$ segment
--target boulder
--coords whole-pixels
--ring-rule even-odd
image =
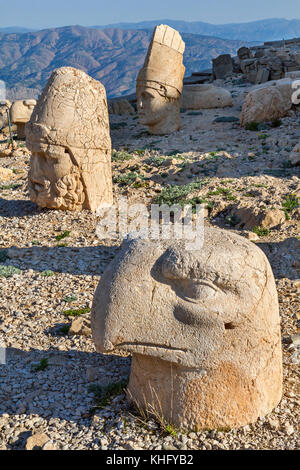
[[[272,121],[283,117],[287,115],[292,106],[292,94],[291,81],[289,84],[285,83],[284,84],[265,86],[251,90],[248,94],[243,105],[240,121],[242,126],[245,126],[249,123],[256,122],[258,123]]]
[[[230,209],[229,217],[234,217],[237,223],[234,227],[239,228],[246,230],[253,230],[254,227],[262,227],[267,229],[271,229],[276,227],[280,225],[286,221],[285,215],[283,211],[279,209],[272,209],[268,211],[262,210],[254,205],[241,203],[234,206]]]
[[[23,139],[25,138],[25,125],[30,119],[36,104],[36,100],[28,99],[26,100],[19,100],[14,102],[10,108],[10,118],[12,123],[17,125],[17,130],[18,138]]]

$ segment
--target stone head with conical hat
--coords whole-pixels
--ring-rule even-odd
[[[137,97],[138,111],[141,124],[148,125],[151,133],[156,134],[169,134],[180,129],[181,125],[180,114],[180,98],[183,87],[183,80],[185,69],[183,62],[183,55],[185,48],[185,44],[177,31],[165,25],[160,25],[155,28],[146,59],[143,67],[138,74],[137,83]]]
[[[81,71],[70,67],[63,67],[54,72],[41,96],[26,128],[27,146],[32,152],[29,176],[29,188],[32,201],[43,207],[64,210],[76,210],[87,209],[95,211],[103,203],[112,203],[111,146],[107,101],[105,88],[102,84]]]

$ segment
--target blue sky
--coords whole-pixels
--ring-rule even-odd
[[[216,24],[236,22],[245,22],[268,18],[284,18],[291,19],[296,18],[300,19],[300,0],[180,0],[76,0],[0,0],[0,27],[15,26],[23,26],[33,28],[43,28],[78,24],[86,26],[123,22],[133,22],[145,20],[168,19],[174,19],[192,21],[203,21]]]

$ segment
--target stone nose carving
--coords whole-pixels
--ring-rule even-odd
[[[93,334],[97,350],[103,353],[121,349],[133,353],[129,397],[141,407],[158,411],[168,421],[180,427],[194,429],[241,426],[255,421],[258,417],[269,413],[280,401],[282,390],[282,361],[277,293],[271,268],[265,256],[256,246],[236,235],[217,229],[206,229],[203,250],[192,252],[186,251],[182,242],[169,241],[155,242],[139,240],[127,243],[103,276],[95,295],[92,313]]]

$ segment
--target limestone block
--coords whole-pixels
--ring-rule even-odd
[[[168,423],[185,430],[196,430],[240,427],[255,422],[258,418],[269,414],[278,404],[282,396],[282,358],[280,324],[277,292],[274,277],[268,260],[261,250],[251,242],[230,232],[214,228],[205,228],[204,246],[198,251],[187,251],[184,241],[164,241],[134,240],[126,243],[103,275],[95,295],[92,311],[92,331],[97,350],[102,353],[111,353],[115,350],[123,350],[132,353],[133,357],[128,396],[129,400],[150,413],[158,415]]]
[[[224,79],[227,75],[232,75],[233,71],[233,61],[232,57],[228,54],[225,54],[221,55],[215,59],[213,59],[213,69],[214,77],[217,79]]]
[[[25,125],[30,119],[36,104],[36,100],[29,99],[25,100],[20,100],[13,102],[10,108],[10,119],[12,123],[17,125],[17,130],[18,138],[25,139]]]

